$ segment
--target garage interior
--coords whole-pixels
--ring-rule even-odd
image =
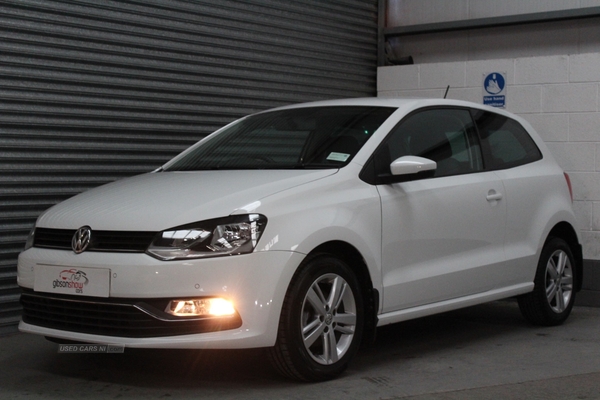
[[[527,119],[538,131],[573,181],[576,209],[584,243],[584,289],[577,301],[577,305],[600,305],[600,51],[600,0],[540,0],[536,1],[448,0],[299,0],[292,2],[273,0],[174,1],[154,0],[5,0],[0,9],[0,334],[14,332],[20,316],[19,289],[16,283],[16,259],[37,216],[50,206],[85,190],[121,178],[151,171],[205,135],[241,116],[275,106],[322,99],[374,96],[443,97],[449,85],[448,97],[482,103],[483,73],[504,72],[507,77],[506,109]]]

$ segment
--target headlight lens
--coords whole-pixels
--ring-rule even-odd
[[[25,245],[24,250],[26,250],[32,247],[33,247],[35,235],[35,224],[34,226],[31,230],[27,238]]]
[[[147,253],[161,260],[172,260],[209,257],[249,253],[254,250],[266,226],[267,218],[260,214],[249,214],[247,215],[239,215],[204,221],[177,227],[159,233],[148,248]]]

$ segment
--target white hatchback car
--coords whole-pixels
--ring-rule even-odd
[[[18,261],[18,282],[22,289],[23,318],[19,329],[65,342],[71,341],[151,348],[266,348],[275,367],[285,375],[302,380],[326,380],[343,372],[362,341],[370,340],[379,326],[517,295],[523,315],[534,324],[553,325],[562,323],[570,314],[582,277],[582,250],[573,212],[569,181],[529,123],[507,112],[461,101],[433,99],[356,99],[302,104],[271,110],[242,118],[213,133],[154,172],[118,181],[86,192],[57,205],[40,216]]]

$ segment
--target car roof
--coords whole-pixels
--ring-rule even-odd
[[[424,107],[441,106],[467,107],[489,111],[515,118],[515,115],[504,110],[476,103],[460,100],[436,98],[400,98],[364,97],[362,98],[353,98],[330,100],[293,104],[264,111],[270,111],[274,110],[313,107],[340,106],[368,106],[391,107],[408,110],[416,109]]]

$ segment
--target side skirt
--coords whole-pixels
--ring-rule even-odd
[[[411,308],[401,310],[378,315],[378,327],[394,323],[459,309],[488,302],[516,296],[527,293],[532,291],[534,287],[534,282],[521,284],[458,298]]]

